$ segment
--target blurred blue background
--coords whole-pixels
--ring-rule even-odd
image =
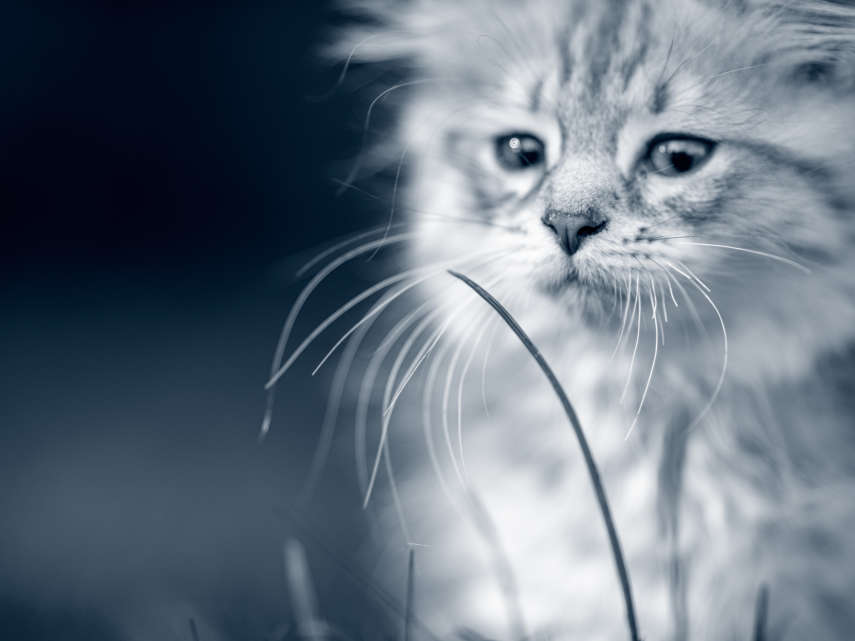
[[[0,354],[0,639],[124,639],[121,622],[170,603],[185,603],[231,639],[272,639],[291,618],[282,570],[282,542],[290,535],[305,538],[320,597],[344,624],[364,618],[366,591],[341,568],[363,542],[363,520],[350,471],[333,464],[319,508],[295,522],[288,510],[304,473],[323,410],[325,384],[297,371],[281,397],[279,418],[266,444],[255,440],[264,406],[263,385],[280,324],[296,291],[293,256],[332,237],[376,223],[376,214],[356,198],[335,198],[336,163],[356,153],[365,99],[346,89],[319,103],[306,98],[332,87],[340,69],[317,62],[317,48],[339,18],[327,2],[226,4],[107,2],[70,6],[7,5],[0,9],[0,244]],[[183,622],[169,638],[192,639]]]

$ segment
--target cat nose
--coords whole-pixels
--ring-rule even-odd
[[[608,220],[597,208],[589,207],[580,212],[568,213],[549,208],[540,220],[555,233],[560,246],[569,256],[577,252],[585,238],[595,235],[607,227]]]

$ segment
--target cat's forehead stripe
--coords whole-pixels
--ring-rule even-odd
[[[571,23],[559,48],[562,59],[567,61],[568,71],[561,76],[563,84],[569,84],[572,62],[578,70],[572,86],[568,89],[573,95],[571,101],[577,103],[582,99],[595,100],[613,98],[612,92],[616,90],[625,94],[633,79],[646,62],[653,45],[653,13],[647,2],[627,3],[614,0],[594,9],[589,8],[584,15],[577,13],[571,16]],[[655,90],[651,86],[651,104],[660,110],[664,107],[665,92]]]

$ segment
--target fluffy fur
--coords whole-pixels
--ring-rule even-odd
[[[399,97],[399,124],[383,140],[403,179],[395,195],[414,232],[407,256],[412,268],[454,262],[480,251],[497,251],[492,261],[460,267],[494,289],[558,369],[590,435],[625,546],[644,636],[652,641],[749,639],[757,589],[769,587],[768,639],[833,641],[855,636],[855,445],[852,378],[855,331],[855,6],[844,1],[542,0],[477,2],[368,0],[349,6],[363,18],[339,42],[340,51],[360,62],[393,65],[409,76],[388,98]],[[469,631],[484,638],[624,639],[624,612],[604,533],[579,453],[547,386],[521,349],[502,331],[484,331],[488,312],[461,285],[435,277],[426,283],[431,308],[454,310],[422,382],[453,407],[466,370],[475,375],[488,342],[489,415],[479,408],[478,391],[460,393],[461,413],[434,414],[431,449],[421,444],[418,414],[392,428],[392,449],[407,451],[399,468],[399,496],[408,543],[419,543],[416,607],[419,617],[444,639]],[[661,133],[690,134],[717,143],[706,165],[683,176],[661,176],[643,161],[651,140]],[[578,212],[593,208],[607,216],[608,225],[568,257],[542,219],[547,211]],[[546,143],[544,168],[510,173],[495,161],[496,137],[529,131]],[[390,586],[401,586],[402,547],[383,567]],[[474,496],[484,508],[485,518],[464,498]]]

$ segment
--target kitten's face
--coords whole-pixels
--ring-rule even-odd
[[[638,295],[645,320],[667,305],[677,321],[691,318],[674,303],[691,296],[705,318],[715,318],[704,301],[708,292],[731,323],[748,337],[758,324],[776,323],[781,335],[796,338],[815,330],[805,305],[842,305],[849,295],[820,270],[843,268],[850,259],[853,147],[848,122],[855,122],[852,95],[829,82],[808,83],[806,70],[818,71],[818,65],[774,51],[780,39],[791,36],[780,23],[750,9],[689,1],[580,3],[534,0],[526,3],[423,9],[409,17],[411,27],[422,32],[424,79],[405,113],[403,136],[407,146],[411,204],[419,233],[415,257],[419,264],[493,250],[508,250],[480,271],[486,279],[499,278],[512,289],[531,289],[560,304],[570,317],[614,330],[602,321],[618,295]],[[788,260],[813,266],[813,278]]]

